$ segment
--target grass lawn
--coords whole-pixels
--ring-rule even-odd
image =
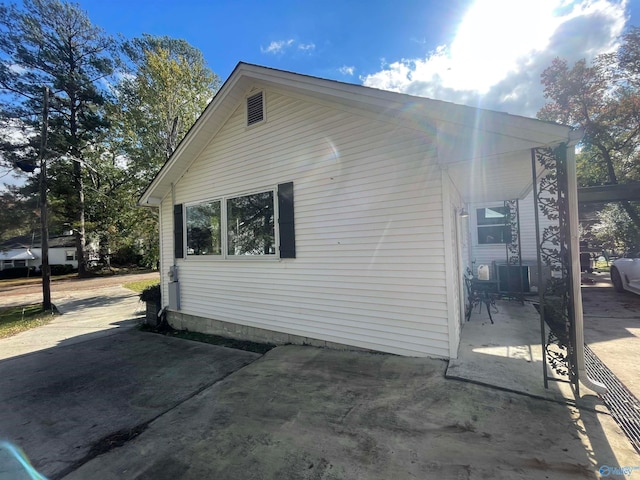
[[[597,260],[594,263],[594,269],[595,269],[601,272],[609,272],[610,270],[610,262],[609,262]]]
[[[144,289],[148,287],[159,283],[159,280],[150,279],[152,280],[146,280],[131,282],[123,284],[123,287],[134,291],[140,294]]]
[[[31,305],[14,307],[0,308],[0,338],[5,338],[27,330],[47,324],[52,320],[54,315],[51,311],[44,312],[40,303]]]

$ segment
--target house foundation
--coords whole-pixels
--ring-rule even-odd
[[[184,330],[232,338],[237,340],[250,341],[278,345],[306,345],[337,350],[373,352],[373,350],[361,348],[344,344],[276,331],[197,316],[170,310],[167,313],[167,319],[172,328],[179,330]]]

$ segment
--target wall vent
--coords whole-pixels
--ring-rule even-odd
[[[247,98],[247,126],[251,126],[264,120],[264,111],[263,92],[260,92]]]

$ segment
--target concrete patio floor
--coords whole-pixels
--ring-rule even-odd
[[[469,321],[464,323],[458,353],[458,358],[450,361],[446,374],[447,378],[463,380],[556,401],[564,402],[568,400],[580,402],[581,405],[593,408],[605,408],[595,393],[581,385],[579,399],[575,397],[569,384],[563,382],[549,381],[549,388],[545,388],[543,379],[542,346],[539,314],[532,304],[500,300],[496,304],[498,310],[491,313],[495,324],[491,324],[484,305],[480,313],[477,307],[473,312]],[[547,371],[551,377],[560,380],[567,378],[556,375],[547,365]]]

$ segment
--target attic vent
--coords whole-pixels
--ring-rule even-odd
[[[247,126],[251,126],[264,120],[263,92],[260,92],[247,98]]]

